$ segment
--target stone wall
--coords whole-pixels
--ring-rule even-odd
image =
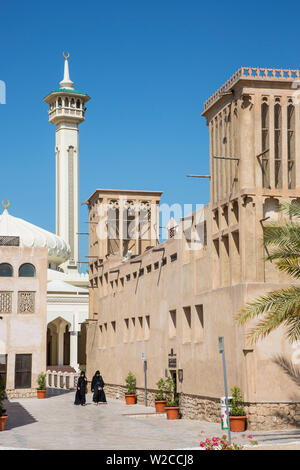
[[[247,417],[247,429],[256,431],[261,430],[287,429],[300,427],[300,403],[298,402],[281,403],[267,402],[262,402],[258,403],[246,403],[245,410]]]
[[[13,398],[28,398],[37,397],[37,389],[6,389],[6,394],[8,399]]]
[[[279,403],[269,402],[262,402],[258,403],[245,403],[245,410],[247,417],[247,429],[254,431],[262,430],[287,429],[300,427],[300,402]],[[180,396],[180,414],[183,419],[191,419],[217,423],[221,421],[220,412],[220,398],[206,397],[182,393]],[[105,388],[105,392],[108,398],[119,399],[125,402],[125,395],[126,387],[120,385],[106,384]],[[148,406],[154,406],[154,401],[156,390],[147,390],[147,396]],[[137,388],[137,403],[143,405],[145,402],[144,389]]]
[[[203,420],[210,422],[220,422],[221,417],[220,410],[220,400],[212,398],[204,397],[182,393],[180,396],[180,410],[182,418],[189,419]]]
[[[125,386],[110,384],[105,384],[105,393],[108,398],[119,399],[123,401],[125,401],[125,396],[126,388]],[[136,390],[137,400],[137,404],[144,405],[145,403],[145,393],[144,389],[138,388]],[[154,400],[156,391],[154,390],[147,390],[147,402],[148,406],[153,406],[154,408]]]

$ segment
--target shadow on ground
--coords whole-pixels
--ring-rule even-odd
[[[14,402],[6,401],[5,406],[7,413],[8,417],[6,423],[5,430],[9,430],[14,428],[23,426],[37,422],[37,421],[19,402]]]
[[[262,444],[265,442],[270,442],[270,441],[274,444],[283,443],[287,441],[291,442],[291,440],[299,441],[300,443],[300,430],[294,429],[290,429],[292,430],[284,431],[271,431],[267,432],[253,433],[254,438],[260,443],[258,444]]]
[[[53,388],[47,388],[46,398],[50,398],[69,393],[73,393],[75,398],[75,396],[76,390],[61,389]]]

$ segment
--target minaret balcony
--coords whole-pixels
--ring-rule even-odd
[[[71,119],[69,118],[74,119],[81,122],[84,121],[85,117],[85,110],[79,108],[67,107],[56,107],[54,108],[49,110],[48,115],[49,113],[49,120],[50,122],[54,122],[63,119],[61,118]]]

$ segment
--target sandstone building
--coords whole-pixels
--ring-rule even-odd
[[[262,294],[289,285],[290,279],[277,271],[272,263],[264,261],[266,253],[262,242],[263,226],[280,218],[279,204],[284,201],[298,201],[300,196],[300,119],[297,87],[300,71],[250,68],[240,68],[205,104],[203,113],[209,129],[210,149],[210,203],[169,228],[167,241],[159,243],[157,207],[161,193],[97,190],[87,201],[89,213],[90,273],[90,312],[87,324],[87,371],[90,378],[96,369],[100,369],[110,394],[117,396],[122,392],[128,370],[136,373],[139,399],[143,400],[144,379],[142,353],[146,354],[149,395],[151,400],[159,378],[170,374],[174,377],[180,397],[181,410],[184,417],[219,420],[219,400],[224,394],[222,363],[218,350],[218,336],[224,336],[229,389],[236,384],[242,388],[246,402],[249,429],[270,429],[297,425],[300,420],[300,391],[275,361],[276,356],[295,357],[297,345],[288,345],[280,329],[256,345],[247,344],[245,330],[236,326],[232,317],[245,302]],[[142,244],[144,233],[141,226],[149,233]],[[108,228],[112,220],[116,220],[111,232]],[[128,234],[128,223],[134,232]],[[149,210],[144,215],[145,203]],[[108,213],[113,206],[113,217]]]

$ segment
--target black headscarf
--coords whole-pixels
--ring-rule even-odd
[[[82,370],[78,379],[78,383],[81,384],[83,381],[84,383],[86,378],[85,376],[85,372],[83,371]]]

